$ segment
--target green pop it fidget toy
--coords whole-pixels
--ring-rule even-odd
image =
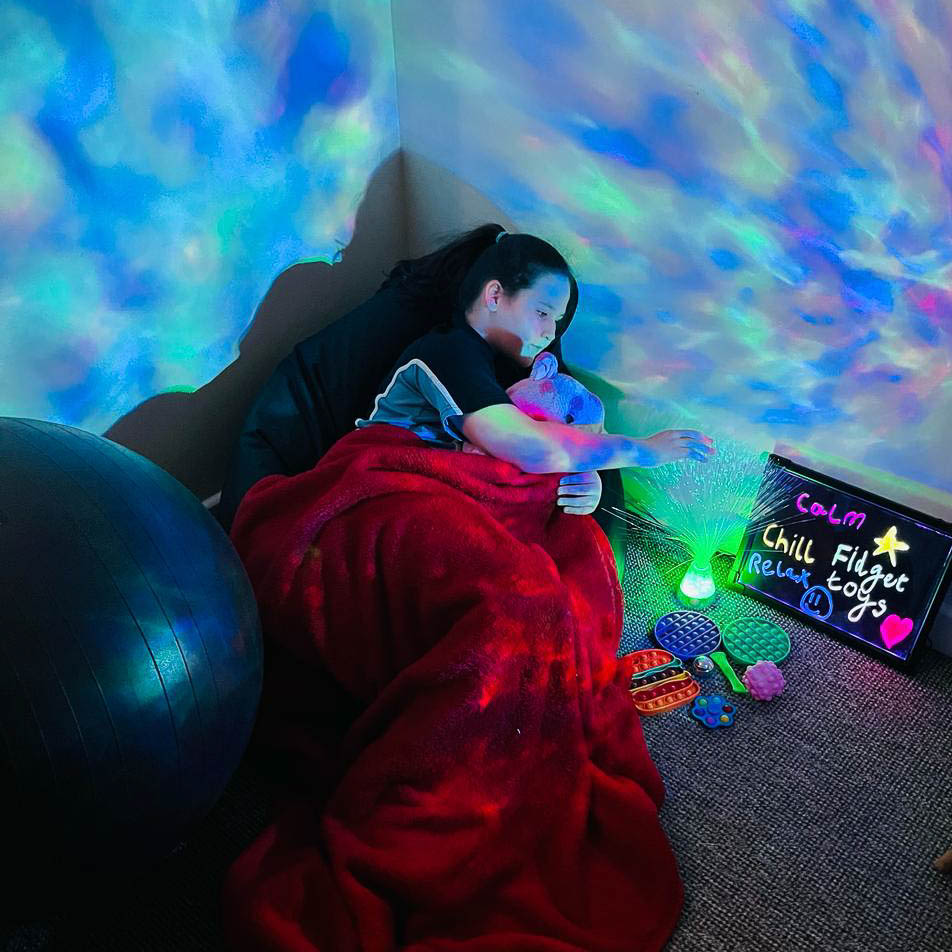
[[[788,633],[779,625],[761,617],[747,616],[733,620],[722,627],[722,637],[724,645],[729,654],[740,663],[753,664],[761,660],[765,660],[777,663],[785,659],[789,654],[791,645]]]

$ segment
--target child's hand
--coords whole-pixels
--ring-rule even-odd
[[[573,514],[585,515],[593,513],[599,504],[602,491],[602,483],[598,472],[569,473],[560,480],[559,484],[557,505],[563,506],[565,512]]]
[[[640,448],[638,466],[651,467],[688,458],[706,462],[716,451],[712,439],[696,430],[674,429],[661,431],[640,441]]]

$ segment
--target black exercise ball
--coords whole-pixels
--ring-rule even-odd
[[[56,423],[0,416],[0,796],[3,851],[8,871],[31,889],[48,889],[63,880],[71,887],[104,871],[118,877],[139,875],[184,842],[219,799],[248,746],[261,692],[263,653],[259,616],[250,582],[229,539],[201,502],[174,478],[142,456],[103,437]]]

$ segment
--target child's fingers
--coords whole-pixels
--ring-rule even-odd
[[[593,509],[597,507],[599,501],[593,496],[585,497],[567,497],[558,499],[556,504],[568,510],[575,508],[582,508]]]
[[[572,485],[587,484],[592,485],[596,483],[596,474],[589,472],[580,472],[578,473],[571,473],[567,474],[560,479],[560,485]]]

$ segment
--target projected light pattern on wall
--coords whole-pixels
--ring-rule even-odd
[[[432,24],[424,0],[394,6],[396,33],[415,37],[400,45],[402,144],[449,166],[508,210],[523,230],[540,232],[566,251],[582,284],[579,313],[563,344],[566,358],[627,391],[632,422],[646,405],[763,442],[763,437],[827,452],[948,490],[947,422],[952,412],[952,214],[952,102],[949,91],[952,7],[937,3],[841,0],[594,3],[545,0],[522,5],[500,0],[455,5],[455,17]],[[450,142],[428,118],[451,109],[466,116]]]
[[[0,132],[0,366],[16,368],[0,390],[0,412],[50,419],[102,432],[121,414],[158,392],[200,387],[230,363],[257,304],[278,272],[301,258],[331,258],[349,240],[360,193],[380,160],[401,144],[474,186],[524,230],[544,235],[566,252],[581,282],[580,312],[564,344],[567,359],[626,392],[623,414],[636,429],[649,407],[658,422],[689,419],[762,446],[804,446],[940,489],[950,489],[944,446],[951,403],[952,305],[952,99],[947,95],[952,11],[930,0],[710,0],[698,3],[544,0],[446,0],[435,17],[431,0],[306,2],[301,0],[152,4],[100,0],[89,4],[7,3],[0,8]],[[397,129],[395,43],[401,101]]]
[[[122,414],[157,392],[197,389],[235,359],[239,340],[275,275],[301,258],[330,260],[350,239],[359,198],[376,166],[399,145],[389,1],[154,3],[131,0],[66,4],[61,2],[0,5],[0,302],[0,414],[37,417],[102,432]]]

